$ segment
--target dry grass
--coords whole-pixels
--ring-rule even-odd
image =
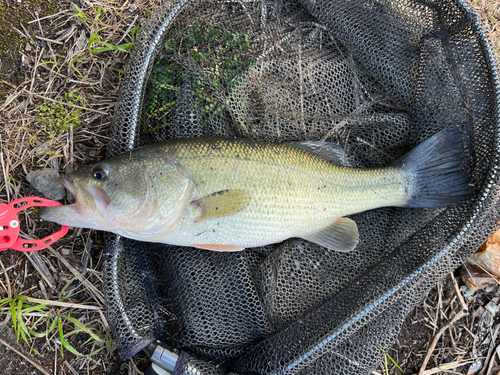
[[[463,290],[458,290],[458,282],[452,274],[444,280],[438,283],[435,288],[431,290],[425,300],[414,309],[406,319],[398,341],[389,353],[400,368],[404,370],[406,374],[424,375],[448,373],[453,374],[474,374],[478,375],[497,374],[500,369],[500,351],[499,338],[500,324],[495,316],[500,304],[499,287],[491,287],[462,298]],[[399,374],[403,373],[390,360],[387,367],[384,362],[374,374]]]
[[[58,13],[40,20],[33,13],[31,22],[37,26],[31,34],[21,27],[18,31],[27,44],[23,51],[18,51],[22,56],[21,61],[27,72],[25,81],[14,89],[0,108],[5,126],[1,141],[2,163],[5,178],[27,173],[31,168],[51,166],[60,170],[72,169],[74,164],[83,164],[96,159],[105,145],[113,107],[116,101],[118,86],[136,29],[147,16],[148,11],[154,8],[154,1],[143,0],[137,9],[128,2],[122,5],[112,1],[86,2],[87,6],[79,9],[70,4]],[[58,132],[40,125],[39,108],[58,104],[69,113],[78,109],[81,114],[78,118],[80,124],[73,123],[67,132]],[[13,179],[2,192],[12,200],[20,196],[21,182]],[[80,106],[70,106],[64,95],[71,92],[81,100]],[[112,49],[105,52],[106,47]]]
[[[486,27],[489,29],[489,37],[493,49],[496,53],[497,57],[500,57],[500,23],[499,25],[500,17],[500,1],[496,0],[472,0],[471,3],[472,6],[476,11]]]
[[[0,114],[3,127],[0,137],[0,157],[2,172],[0,183],[0,203],[38,194],[30,188],[24,177],[30,170],[48,167],[70,172],[77,166],[103,158],[110,122],[127,56],[133,44],[136,30],[160,1],[151,0],[131,1],[83,1],[78,8],[70,3],[60,3],[54,14],[37,14],[35,9],[28,8],[30,23],[20,25],[15,31],[20,37],[19,59],[22,82],[17,85],[12,84],[7,73],[0,77],[0,83],[9,90],[6,100],[0,104]],[[17,329],[21,334],[20,344],[5,339],[0,343],[17,347],[19,355],[10,352],[16,374],[30,373],[35,367],[19,365],[24,356],[41,365],[42,373],[60,374],[140,373],[133,361],[122,364],[109,346],[109,326],[105,318],[101,267],[102,239],[90,230],[77,230],[46,251],[29,254],[6,252],[0,253],[0,286],[3,297],[12,298],[0,308],[3,331],[1,335],[8,338],[13,323],[12,315],[19,319]],[[56,229],[52,224],[38,222],[35,210],[29,210],[21,217],[23,237],[42,237]],[[60,327],[49,331],[49,326],[59,316]],[[20,295],[39,299],[20,302],[15,296]],[[93,334],[103,341],[91,340],[91,345],[83,345]],[[71,347],[84,356],[103,348],[99,353],[82,357],[72,352]],[[0,367],[9,372],[9,364],[0,360]],[[24,341],[20,328],[23,323],[26,328]],[[34,350],[42,353],[43,357],[33,356]],[[83,328],[80,332],[72,333],[76,328]],[[77,319],[79,326],[71,319]]]

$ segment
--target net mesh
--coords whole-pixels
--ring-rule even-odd
[[[128,358],[156,338],[181,351],[175,374],[369,374],[378,364],[397,335],[407,313],[440,277],[459,266],[498,226],[498,86],[493,58],[479,23],[463,1],[372,0],[331,1],[325,0],[219,0],[166,1],[143,27],[127,69],[115,115],[108,157],[144,144],[173,138],[211,136],[235,136],[274,142],[305,140],[328,140],[342,145],[352,166],[367,168],[387,165],[430,136],[449,126],[459,126],[465,146],[465,161],[476,189],[476,199],[465,205],[444,209],[384,208],[353,215],[360,231],[360,243],[352,253],[338,253],[302,240],[292,239],[280,244],[230,254],[140,242],[108,236],[104,268],[108,317],[122,357]]]

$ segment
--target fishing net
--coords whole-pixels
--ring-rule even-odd
[[[459,127],[465,147],[465,162],[477,191],[474,199],[465,205],[443,209],[384,208],[352,215],[359,228],[360,244],[350,253],[333,252],[304,240],[291,239],[283,243],[234,253],[225,253],[140,242],[108,236],[104,269],[108,315],[122,358],[132,356],[156,338],[180,351],[175,374],[369,374],[378,364],[398,334],[405,316],[439,278],[461,265],[498,225],[499,189],[497,172],[499,143],[498,92],[494,62],[481,26],[461,0],[361,0],[339,1],[317,0],[185,0],[165,2],[143,26],[129,64],[116,108],[108,157],[151,142],[184,137],[219,136],[243,137],[272,142],[325,139],[342,145],[352,166],[364,168],[387,165],[430,136],[447,127]]]

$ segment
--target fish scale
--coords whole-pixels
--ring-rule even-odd
[[[372,208],[389,205],[403,205],[405,200],[404,187],[406,182],[402,173],[395,169],[385,169],[363,170],[336,166],[322,158],[304,150],[284,144],[266,144],[243,140],[219,139],[214,141],[202,139],[171,142],[161,146],[161,150],[180,162],[188,172],[198,189],[198,196],[202,197],[217,191],[232,189],[245,189],[251,193],[252,200],[247,209],[225,218],[194,224],[195,210],[190,207],[176,234],[169,238],[173,244],[183,244],[193,230],[199,234],[192,244],[217,243],[250,247],[281,241],[292,236],[302,236],[327,226],[342,216]],[[150,170],[151,175],[157,174],[160,170]]]

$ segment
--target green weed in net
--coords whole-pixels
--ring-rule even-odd
[[[202,128],[218,120],[225,110],[225,97],[241,83],[238,77],[256,61],[246,56],[249,46],[249,39],[247,34],[228,31],[221,25],[202,24],[189,26],[186,32],[170,34],[165,43],[163,57],[156,61],[148,82],[146,102],[142,116],[143,132],[150,132],[170,126],[170,117],[179,101],[178,95],[182,87],[189,86],[187,92],[191,94],[185,101],[191,103],[192,109],[196,115]],[[197,69],[188,68],[194,62]]]

